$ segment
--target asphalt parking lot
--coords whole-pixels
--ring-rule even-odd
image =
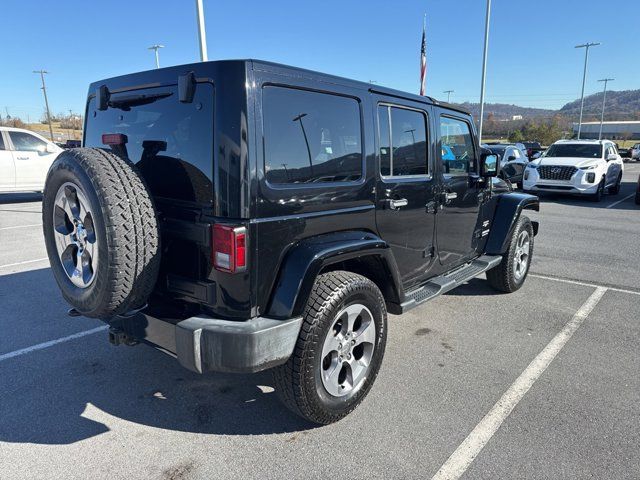
[[[530,275],[523,289],[511,295],[496,295],[481,277],[403,316],[390,316],[388,345],[381,373],[368,398],[355,412],[339,423],[317,429],[291,415],[278,402],[268,373],[243,376],[213,374],[198,376],[183,369],[172,359],[147,347],[112,347],[107,341],[105,328],[99,321],[70,317],[49,270],[41,232],[40,197],[31,195],[0,195],[0,479],[49,478],[318,478],[331,476],[343,478],[525,478],[640,478],[640,355],[640,209],[632,199],[640,164],[627,164],[621,192],[596,204],[583,199],[544,197],[540,213],[531,215],[541,222]]]

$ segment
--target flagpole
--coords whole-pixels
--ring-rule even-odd
[[[424,13],[423,20],[423,27],[421,47],[420,66],[419,92],[420,96],[424,96],[426,92],[426,13]]]
[[[479,130],[478,136],[480,144],[482,140],[483,126],[484,104],[485,93],[486,73],[487,57],[488,51],[490,18],[491,0],[487,0],[485,25],[484,48],[483,54],[482,75],[481,86],[480,107]]]

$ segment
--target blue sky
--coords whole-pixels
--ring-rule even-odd
[[[210,59],[257,58],[285,63],[415,92],[418,88],[419,54],[423,12],[427,13],[428,95],[443,98],[442,90],[455,89],[452,101],[479,101],[485,0],[319,1],[240,1],[204,0],[209,54]],[[4,117],[6,105],[10,114],[38,119],[44,110],[39,78],[31,70],[43,68],[51,72],[46,79],[52,112],[82,112],[88,84],[97,79],[154,68],[153,52],[146,48],[156,42],[167,46],[160,53],[162,67],[198,61],[194,0],[111,0],[107,2],[84,0],[3,0],[2,16],[4,44],[0,80],[0,108]],[[640,89],[640,0],[493,0],[487,84],[487,101],[555,109],[579,96],[584,52],[572,47],[590,40],[603,43],[592,49],[586,94],[601,90],[598,78],[612,77],[611,90]]]

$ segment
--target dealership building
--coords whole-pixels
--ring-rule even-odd
[[[640,121],[604,121],[602,129],[602,138],[613,140],[640,140]],[[586,139],[598,139],[600,128],[600,122],[583,122],[581,130],[581,138]],[[577,136],[578,128],[578,123],[573,123],[573,131],[574,137]]]

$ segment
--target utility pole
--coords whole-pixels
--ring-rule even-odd
[[[613,81],[616,79],[610,78],[606,78],[598,80],[598,82],[604,82],[603,98],[601,115],[601,119],[598,139],[601,140],[602,134],[604,117],[605,107],[607,84],[609,81]]]
[[[484,46],[483,55],[482,74],[481,85],[480,108],[479,131],[479,141],[481,144],[482,138],[484,108],[485,89],[487,57],[488,53],[489,35],[491,0],[487,0],[485,24]]]
[[[197,19],[198,29],[198,35],[200,55],[200,60],[203,62],[208,60],[206,39],[205,24],[204,19],[203,4],[202,0],[196,0]]]
[[[156,68],[160,68],[159,59],[159,54],[158,50],[161,48],[164,48],[164,45],[159,44],[155,44],[147,48],[150,50],[154,50],[155,54]]]
[[[42,70],[33,71],[33,73],[39,73],[41,77],[42,85],[41,89],[42,87],[45,102],[47,121],[49,125],[50,138],[53,143],[54,140],[52,128],[50,112],[47,95],[46,90],[46,86],[45,82],[44,75],[50,73],[41,69]]]
[[[584,93],[587,71],[588,59],[588,55],[590,47],[600,45],[600,42],[590,42],[575,46],[575,48],[585,48],[585,55],[583,75],[582,86],[581,99],[581,103],[579,121],[577,137],[578,141],[580,139],[582,122],[583,115],[584,97]]]
[[[445,90],[447,91],[442,92],[447,94],[447,103],[450,103],[450,97],[451,93],[453,93],[456,91],[452,90]]]

